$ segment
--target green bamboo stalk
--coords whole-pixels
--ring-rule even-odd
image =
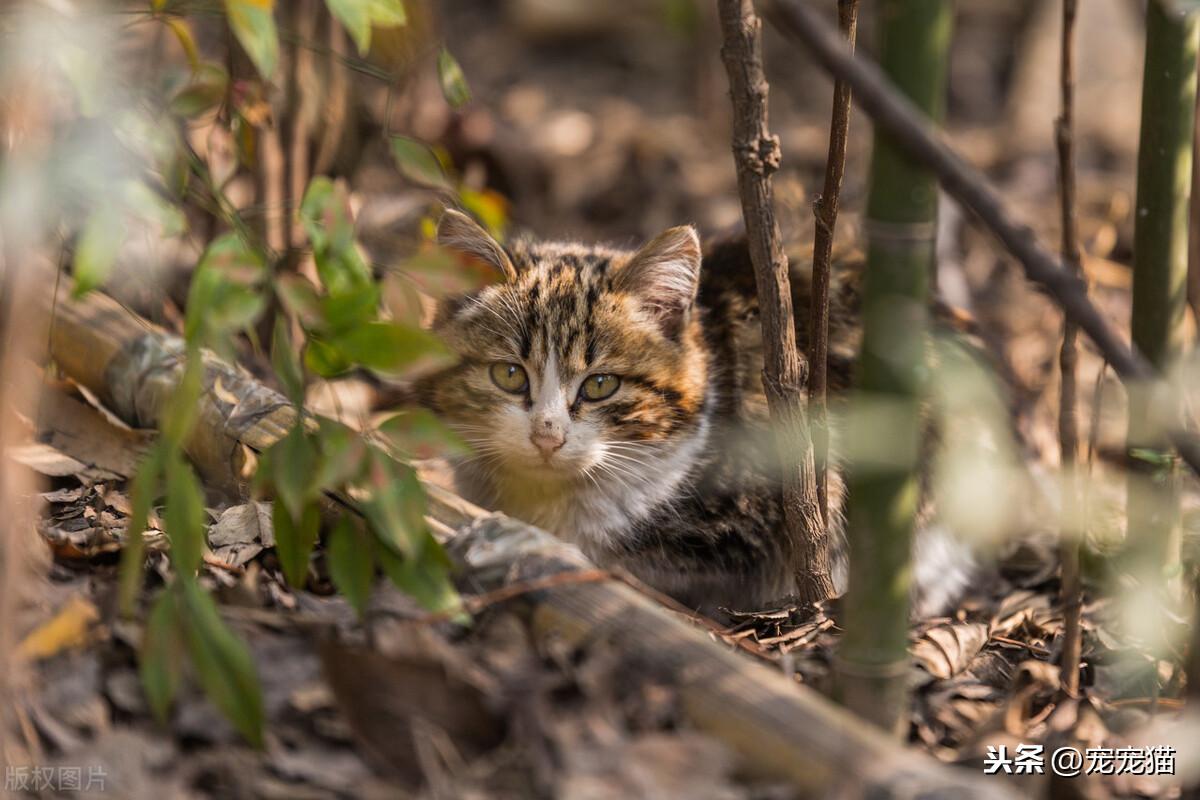
[[[1198,33],[1198,15],[1174,10],[1161,0],[1148,3],[1135,226],[1132,325],[1133,344],[1161,373],[1169,371],[1183,351],[1187,274],[1188,217],[1195,122]],[[1169,448],[1161,401],[1142,386],[1130,386],[1128,442],[1131,468],[1127,498],[1129,562],[1133,573],[1157,586],[1166,573],[1175,573],[1180,562],[1180,503],[1174,459]]]
[[[930,278],[935,264],[935,236],[938,186],[935,175],[908,157],[882,128],[876,128],[867,214],[868,257],[863,302],[864,335],[858,387],[865,414],[886,416],[886,422],[851,425],[847,435],[853,456],[879,447],[878,432],[887,434],[888,457],[869,465],[851,463],[849,523],[850,570],[844,617],[846,624],[837,662],[838,694],[845,705],[886,730],[897,732],[906,718],[907,704],[910,556],[918,498],[918,466]],[[952,12],[948,0],[884,0],[879,6],[880,64],[897,87],[936,122],[942,115]]]

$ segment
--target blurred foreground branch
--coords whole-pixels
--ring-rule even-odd
[[[1161,385],[1160,377],[1150,362],[1122,339],[1088,298],[1085,283],[1063,266],[1061,260],[1038,242],[1031,228],[1014,220],[989,181],[945,144],[929,120],[893,87],[877,65],[851,54],[840,36],[812,7],[798,0],[768,0],[769,17],[785,35],[806,45],[830,73],[847,81],[858,103],[878,125],[888,130],[900,147],[936,174],[947,193],[976,216],[1021,264],[1027,277],[1044,288],[1072,321],[1084,331],[1126,384],[1139,381]],[[1200,442],[1174,420],[1169,439],[1192,469],[1200,475]]]
[[[796,340],[787,259],[774,213],[771,176],[780,163],[779,141],[768,129],[767,82],[762,69],[761,24],[750,0],[719,0],[718,6],[723,38],[721,53],[728,74],[734,114],[733,147],[741,203],[755,275],[762,324],[764,348],[763,382],[783,478],[783,501],[789,541],[796,550],[797,593],[804,602],[814,602],[834,596],[835,591],[830,574],[828,537],[816,492],[813,449],[802,399],[803,368]]]

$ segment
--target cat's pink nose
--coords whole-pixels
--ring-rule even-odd
[[[541,431],[531,434],[530,440],[542,455],[544,458],[548,458],[565,444],[565,435],[556,431]]]

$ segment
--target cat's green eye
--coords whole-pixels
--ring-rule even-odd
[[[621,381],[618,376],[610,374],[595,374],[586,378],[580,388],[580,394],[582,398],[591,401],[599,401],[611,397],[618,389]]]
[[[492,380],[498,387],[507,392],[516,394],[524,392],[528,386],[528,377],[524,368],[516,363],[497,362],[490,366],[489,373]]]

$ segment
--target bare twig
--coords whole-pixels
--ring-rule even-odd
[[[814,10],[798,0],[769,0],[772,21],[788,36],[808,46],[827,70],[849,83],[858,105],[879,125],[885,127],[899,146],[934,172],[949,195],[975,214],[1021,264],[1027,277],[1044,288],[1066,314],[1087,335],[1125,383],[1140,381],[1162,384],[1155,368],[1113,329],[1089,298],[1083,280],[1063,266],[1062,262],[1038,242],[1030,227],[1014,221],[990,183],[946,145],[926,118],[907,99],[893,89],[877,65],[851,54],[838,34]],[[1200,474],[1200,441],[1178,426],[1171,431],[1170,441],[1193,470]]]
[[[813,467],[813,454],[802,402],[803,370],[795,336],[787,260],[774,214],[770,175],[778,168],[780,157],[779,139],[768,132],[767,83],[763,73],[761,55],[761,21],[755,14],[751,0],[719,0],[718,7],[723,36],[722,57],[729,77],[734,114],[733,145],[740,196],[759,298],[765,352],[763,382],[783,475],[783,499],[790,546],[795,548],[797,591],[802,599],[811,603],[834,595],[829,566],[827,536],[817,501]]]
[[[1081,510],[1078,471],[1078,436],[1076,411],[1077,325],[1069,319],[1065,319],[1060,356],[1061,382],[1059,417],[1059,434],[1063,488],[1063,523],[1060,531],[1061,581],[1061,596],[1065,617],[1061,670],[1063,690],[1072,697],[1078,695],[1081,648],[1081,598],[1080,553]],[[1075,211],[1075,181],[1073,127],[1073,87],[1074,31],[1077,8],[1076,0],[1063,0],[1060,69],[1061,112],[1055,128],[1059,168],[1063,261],[1078,275],[1082,275]]]
[[[836,79],[834,86],[828,151],[822,193],[814,203],[815,229],[809,327],[809,381],[808,386],[809,416],[812,424],[816,490],[823,523],[828,524],[828,501],[827,468],[829,438],[826,402],[831,255],[846,158],[851,104],[851,89],[842,79]],[[858,0],[838,0],[839,27],[849,46],[853,51],[856,36]]]

